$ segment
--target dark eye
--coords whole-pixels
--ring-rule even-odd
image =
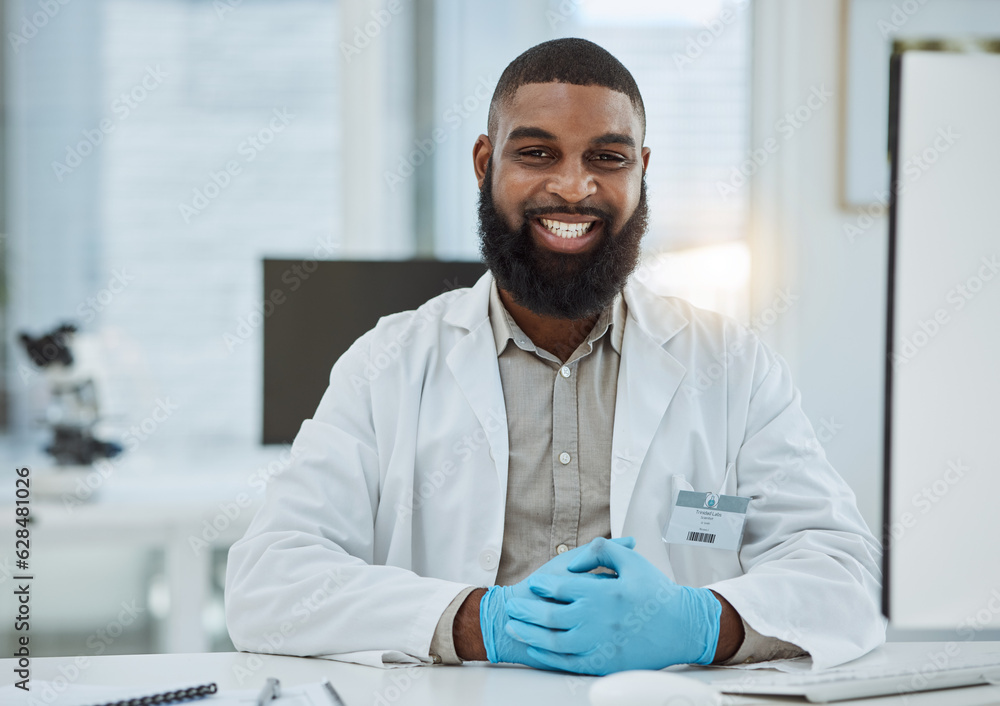
[[[626,158],[620,155],[612,153],[600,153],[595,156],[596,161],[610,163],[610,164],[619,165],[623,164],[627,161]]]
[[[525,150],[519,153],[523,158],[540,159],[544,159],[552,156],[550,154],[547,150],[540,148],[531,149]]]

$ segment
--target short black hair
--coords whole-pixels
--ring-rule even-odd
[[[634,78],[621,62],[605,49],[593,42],[580,38],[561,38],[539,44],[525,51],[511,62],[501,75],[490,103],[488,119],[488,136],[495,141],[501,105],[511,100],[519,87],[526,84],[559,82],[583,86],[601,86],[626,94],[639,117],[644,137],[646,120],[643,102]]]

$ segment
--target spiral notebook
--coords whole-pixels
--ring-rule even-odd
[[[253,689],[222,689],[202,695],[181,693],[203,688],[192,684],[183,684],[140,687],[99,686],[74,684],[68,685],[63,682],[50,682],[32,679],[28,692],[11,685],[0,687],[0,704],[7,706],[104,706],[108,704],[121,704],[125,706],[133,699],[163,706],[255,706],[260,691]],[[341,702],[323,682],[307,685],[283,687],[279,697],[268,703],[274,706],[343,706]]]

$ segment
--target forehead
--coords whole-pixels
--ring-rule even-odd
[[[541,128],[562,139],[580,138],[585,139],[609,133],[620,133],[632,136],[638,146],[642,140],[642,130],[639,118],[629,98],[623,93],[601,86],[582,86],[564,83],[531,83],[520,86],[513,97],[500,109],[497,136],[502,143],[513,128],[532,127]]]

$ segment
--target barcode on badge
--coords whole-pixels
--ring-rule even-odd
[[[692,531],[687,533],[687,540],[691,541],[709,543],[714,543],[717,535],[710,533],[694,532]]]

